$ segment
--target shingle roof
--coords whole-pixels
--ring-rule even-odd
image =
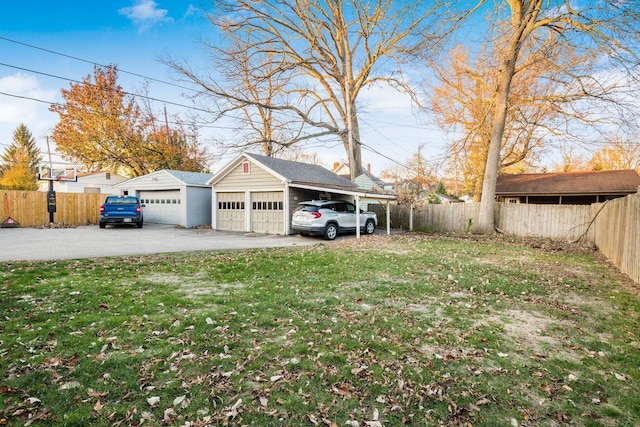
[[[354,183],[336,174],[321,166],[297,162],[249,153],[244,154],[249,157],[280,175],[292,183],[303,184],[319,185],[350,190],[358,191],[359,187]]]
[[[163,170],[168,173],[187,185],[200,185],[204,186],[209,184],[206,183],[212,178],[213,174],[206,173],[190,172],[174,170],[167,170]]]
[[[557,173],[504,175],[498,177],[496,188],[496,195],[541,194],[547,195],[558,194],[632,194],[637,192],[640,185],[640,177],[635,170],[617,170],[615,171],[584,171]]]

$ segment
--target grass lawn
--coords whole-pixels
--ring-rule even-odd
[[[602,260],[596,251],[545,241],[409,234],[398,236],[369,236],[298,248],[179,254],[49,262],[0,263],[0,425],[141,425],[202,426],[235,425],[274,426],[561,426],[639,426],[640,418],[640,299],[637,287]]]

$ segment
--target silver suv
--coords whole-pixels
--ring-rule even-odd
[[[292,229],[303,236],[312,235],[321,235],[328,240],[332,240],[336,238],[338,234],[346,232],[355,232],[356,228],[356,209],[355,205],[347,201],[335,200],[331,201],[327,200],[313,200],[299,203],[295,209],[292,218]],[[373,234],[378,223],[376,213],[360,210],[360,230],[365,234]]]

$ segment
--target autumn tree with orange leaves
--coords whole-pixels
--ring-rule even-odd
[[[134,96],[125,92],[117,82],[117,66],[101,67],[95,66],[93,77],[89,75],[80,83],[72,83],[70,88],[61,91],[65,103],[51,105],[50,110],[59,114],[60,120],[54,128],[52,136],[58,152],[67,160],[82,164],[90,171],[99,170],[117,171],[132,177],[143,175],[160,169],[175,169],[191,171],[202,171],[206,169],[206,153],[200,148],[196,138],[188,134],[180,123],[171,127],[167,121],[162,126],[149,109],[143,110],[136,102]]]

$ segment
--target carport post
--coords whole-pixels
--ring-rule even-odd
[[[389,200],[387,200],[386,205],[386,221],[387,235],[390,235],[390,204]]]
[[[359,195],[355,195],[356,219],[356,238],[359,239],[360,237],[360,200]]]
[[[409,231],[413,231],[413,210],[414,206],[412,202],[410,206],[409,224]]]

